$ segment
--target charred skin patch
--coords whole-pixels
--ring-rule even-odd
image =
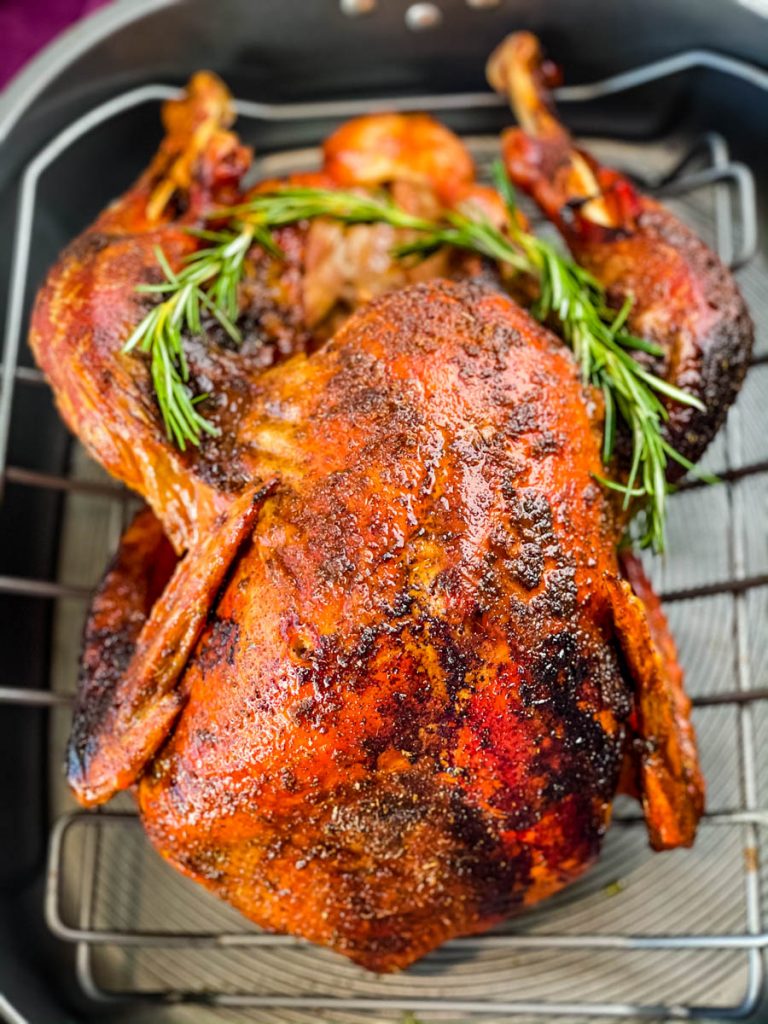
[[[605,707],[612,707],[620,720],[627,717],[632,706],[628,689],[616,685],[617,667],[616,660],[585,655],[583,644],[574,632],[562,631],[546,639],[533,653],[530,681],[521,685],[520,694],[523,705],[543,718],[543,733],[549,740],[546,749],[531,767],[546,778],[545,795],[554,801],[572,793],[587,792],[608,801],[615,791],[623,745],[620,738],[608,735],[596,716]]]
[[[223,662],[234,666],[237,646],[239,640],[240,632],[238,623],[229,618],[224,618],[214,615],[211,627],[207,633],[205,642],[196,657],[203,673],[216,671],[217,667]]]
[[[87,623],[83,643],[83,651],[78,686],[79,693],[88,693],[87,702],[80,698],[75,712],[67,750],[67,774],[70,779],[84,777],[88,769],[102,724],[113,709],[114,689],[133,656],[136,638],[145,619],[141,618],[133,623],[128,621],[116,632],[111,628],[102,630]]]

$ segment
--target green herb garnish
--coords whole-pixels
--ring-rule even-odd
[[[196,232],[213,245],[192,253],[177,274],[172,269],[159,246],[154,251],[166,279],[161,283],[137,285],[139,293],[169,296],[152,308],[134,330],[122,349],[127,353],[134,349],[149,354],[153,385],[168,436],[184,451],[187,443],[199,445],[203,433],[215,436],[219,431],[197,410],[197,405],[206,398],[206,394],[194,395],[189,385],[189,371],[182,340],[183,333],[198,334],[202,333],[201,310],[207,310],[234,340],[241,340],[235,323],[238,314],[237,288],[243,274],[244,259],[255,238],[255,230],[247,225],[238,233]]]
[[[166,296],[139,323],[122,349],[125,353],[135,349],[149,355],[153,384],[166,432],[183,452],[188,444],[199,446],[204,433],[215,437],[220,431],[196,409],[208,394],[194,395],[189,385],[189,371],[182,343],[183,334],[198,335],[202,333],[202,311],[208,311],[236,344],[242,340],[238,326],[238,286],[244,275],[247,252],[257,243],[278,258],[283,257],[271,234],[271,229],[323,216],[347,223],[385,222],[396,227],[427,230],[435,225],[407,213],[387,199],[317,188],[291,188],[257,196],[246,204],[219,211],[213,216],[228,223],[222,230],[188,229],[189,233],[209,244],[186,256],[181,270],[174,272],[161,248],[154,250],[165,279],[160,283],[138,285],[136,290],[143,294]]]
[[[600,478],[600,483],[623,494],[625,508],[634,499],[646,509],[641,545],[663,550],[667,494],[666,469],[670,459],[691,470],[693,466],[663,437],[663,425],[668,416],[660,396],[701,409],[699,400],[652,374],[631,353],[662,354],[657,347],[625,330],[631,302],[618,311],[608,307],[603,289],[593,277],[549,243],[520,228],[512,186],[500,164],[494,167],[494,180],[510,211],[508,234],[499,230],[473,208],[445,212],[438,222],[411,215],[387,197],[307,187],[288,187],[255,196],[246,203],[217,212],[211,217],[228,225],[220,230],[189,230],[207,244],[186,258],[180,271],[173,272],[161,250],[156,254],[165,279],[161,284],[139,285],[140,292],[166,296],[137,326],[123,349],[149,353],[154,387],[167,433],[183,451],[187,443],[199,445],[204,433],[217,434],[217,430],[196,408],[205,395],[193,396],[182,341],[183,333],[201,334],[201,311],[207,311],[236,343],[240,341],[238,326],[238,286],[244,275],[246,254],[257,243],[279,258],[281,253],[272,236],[271,229],[323,216],[345,223],[382,223],[415,232],[419,236],[395,249],[398,257],[422,257],[446,246],[477,252],[534,279],[539,293],[531,311],[539,321],[552,322],[573,351],[585,380],[601,390],[606,404],[602,459],[607,464],[613,458],[617,419],[623,421],[631,436],[632,458],[626,483]]]

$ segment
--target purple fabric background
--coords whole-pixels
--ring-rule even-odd
[[[0,50],[0,86],[4,85],[38,50],[70,24],[104,4],[107,0],[0,0],[0,39],[2,43]]]

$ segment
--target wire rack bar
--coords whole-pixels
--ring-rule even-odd
[[[743,831],[744,878],[747,927],[750,934],[758,934],[762,929],[760,878],[760,837],[755,824],[744,824]],[[755,723],[753,706],[747,702],[738,704],[738,722],[741,762],[742,800],[746,811],[756,810],[758,804],[757,767],[755,749]],[[747,610],[745,591],[734,594],[736,610],[735,625],[736,652],[735,677],[740,691],[748,693],[751,689]],[[737,489],[729,488],[730,510],[731,569],[735,578],[743,578],[746,568],[745,537],[745,510]],[[752,950],[749,954],[748,992],[745,999],[756,1006],[764,986],[765,962],[762,955]],[[734,409],[726,428],[726,455],[730,465],[736,460],[741,446],[741,418],[739,409]]]
[[[310,119],[334,119],[381,111],[427,109],[442,112],[457,110],[507,107],[507,99],[496,94],[485,91],[454,94],[429,94],[354,100],[325,101],[302,103],[268,103],[239,99],[235,103],[238,115],[264,121],[300,121]],[[584,103],[631,90],[656,81],[692,70],[707,69],[738,77],[768,91],[768,73],[748,63],[706,50],[690,50],[595,82],[558,87],[552,91],[557,103]]]
[[[5,473],[6,482],[21,485],[68,492],[103,496],[112,498],[121,499],[126,493],[126,489],[116,483],[84,480],[36,471],[14,466],[7,466]]]
[[[305,949],[308,943],[292,936],[255,931],[223,932],[198,932],[163,930],[98,929],[93,927],[73,927],[63,920],[60,910],[59,883],[63,873],[64,848],[68,832],[74,827],[83,826],[100,833],[104,827],[139,827],[138,814],[128,812],[85,812],[72,813],[59,818],[52,829],[49,850],[45,903],[46,920],[52,933],[67,941],[106,945],[177,948],[292,947]],[[525,950],[538,949],[557,949],[704,950],[708,949],[745,950],[768,948],[768,932],[733,934],[668,934],[650,935],[581,933],[577,935],[491,933],[454,939],[443,947],[471,951],[491,948]],[[733,827],[768,828],[768,812],[736,812],[705,815],[703,820],[707,825]],[[616,818],[614,824],[625,827],[644,826],[644,818],[632,815]]]
[[[20,383],[47,386],[47,381],[44,374],[37,368],[21,366],[17,365],[12,371],[15,381]],[[0,375],[4,374],[4,364],[0,363]]]
[[[63,153],[81,137],[112,118],[143,103],[167,99],[177,94],[178,90],[162,85],[147,85],[124,93],[91,110],[73,122],[51,140],[28,165],[22,176],[17,211],[13,253],[6,314],[2,374],[0,378],[0,473],[5,474],[14,385],[24,314],[24,306],[38,182],[45,170]],[[0,500],[2,497],[2,477],[0,477]]]
[[[761,687],[747,690],[729,691],[693,696],[692,701],[693,707],[708,707],[724,705],[741,705],[754,702],[768,700],[768,688]]]
[[[62,706],[67,707],[71,706],[75,696],[46,690],[17,687],[8,687],[0,686],[0,705],[10,705],[45,708]]]
[[[477,1016],[524,1015],[545,1017],[621,1017],[663,1020],[717,1020],[743,1019],[752,1009],[745,1003],[737,1007],[686,1006],[663,1004],[572,1002],[547,1002],[492,1000],[487,1001],[450,999],[450,1003],[439,999],[376,997],[349,998],[345,997],[259,996],[242,993],[220,993],[198,994],[175,991],[148,991],[136,993],[106,992],[94,981],[89,962],[83,974],[78,975],[83,987],[90,997],[106,1003],[130,1002],[173,1005],[192,1004],[231,1009],[261,1008],[343,1012],[358,1011],[367,1012],[432,1013],[471,1014]]]
[[[40,598],[73,598],[88,599],[92,594],[91,588],[63,583],[0,575],[0,593]]]
[[[682,195],[723,182],[733,183],[737,204],[737,217],[741,227],[739,249],[734,253],[733,231],[730,226],[733,222],[729,214],[718,223],[728,225],[728,243],[719,245],[722,261],[733,269],[739,269],[752,259],[757,249],[758,240],[757,219],[752,214],[756,209],[756,202],[754,178],[751,171],[746,165],[738,163],[728,163],[714,166],[665,182],[654,191],[658,198],[669,198]],[[720,232],[722,238],[722,226]]]
[[[662,591],[661,597],[665,603],[670,603],[690,600],[701,597],[716,596],[722,594],[739,594],[768,585],[768,574],[763,573],[751,576],[731,578],[706,584]]]
[[[715,480],[711,482],[692,476],[686,478],[676,485],[678,491],[706,488],[734,482],[750,476],[768,472],[768,459],[765,459],[731,468],[727,468],[719,471]]]

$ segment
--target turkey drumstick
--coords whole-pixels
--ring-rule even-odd
[[[543,61],[539,41],[528,32],[509,35],[492,54],[486,69],[490,85],[510,99],[520,127],[508,129],[502,139],[506,170],[514,183],[532,196],[547,218],[555,223],[577,260],[606,288],[610,300],[619,309],[628,297],[633,302],[627,323],[634,334],[657,344],[663,354],[652,362],[653,372],[702,401],[704,411],[666,399],[669,421],[665,429],[671,445],[685,458],[695,463],[719,428],[744,378],[753,343],[753,325],[733,276],[709,248],[660,203],[638,191],[624,175],[604,167],[577,145],[555,115],[549,88],[554,69]],[[674,479],[685,471],[682,465],[670,459],[667,475]]]

